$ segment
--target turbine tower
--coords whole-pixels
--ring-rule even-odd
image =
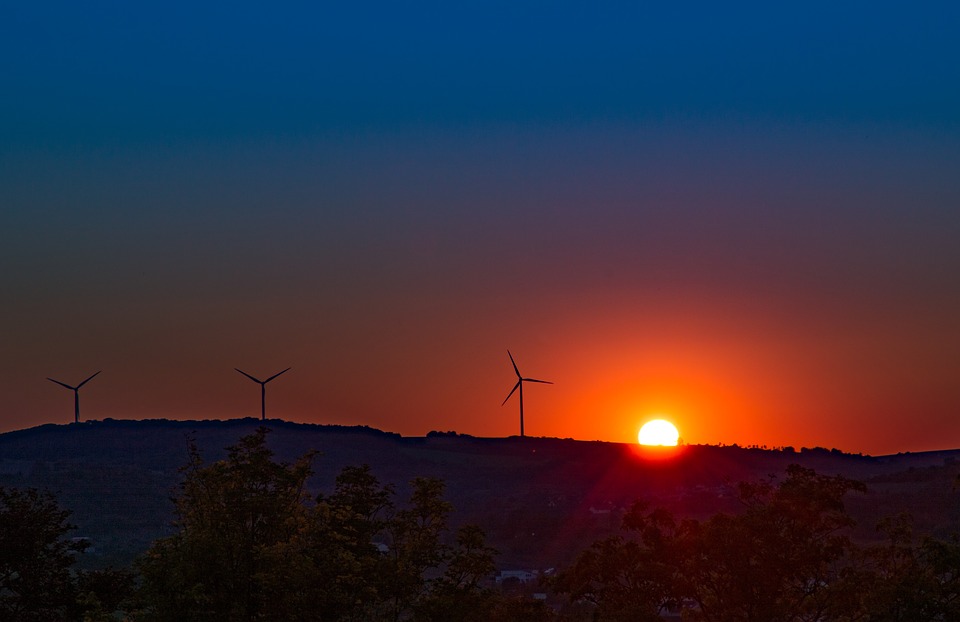
[[[519,389],[520,417],[520,436],[524,438],[524,419],[523,396],[523,382],[531,382],[547,384],[553,384],[552,382],[530,378],[526,378],[522,376],[509,350],[508,355],[512,364],[518,380],[516,384],[507,396],[501,405],[504,405],[514,393]]]
[[[48,377],[47,379],[74,392],[75,400],[75,423],[79,423],[79,415],[80,411],[79,404],[79,389],[102,371],[101,370],[88,377],[76,386],[72,386],[60,381]]]
[[[282,371],[275,374],[265,380],[261,380],[237,368],[235,370],[257,383],[261,385],[261,419],[265,421],[265,385],[269,382],[291,369],[290,366]]]

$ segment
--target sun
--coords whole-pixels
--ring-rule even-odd
[[[671,422],[661,419],[655,419],[644,424],[640,430],[638,436],[638,441],[640,445],[663,446],[678,446],[679,434],[677,429]]]

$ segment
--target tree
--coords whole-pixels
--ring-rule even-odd
[[[267,588],[284,561],[271,550],[286,544],[301,528],[306,518],[304,482],[311,473],[312,454],[307,454],[291,465],[276,463],[266,444],[267,429],[262,427],[228,449],[228,458],[206,466],[196,447],[191,442],[189,463],[184,468],[184,478],[176,503],[176,535],[156,541],[141,562],[140,568],[144,581],[144,592],[152,606],[146,617],[159,620],[242,620],[269,619],[275,613],[274,596]]]
[[[871,622],[934,622],[960,620],[960,545],[955,538],[947,541],[927,536],[916,541],[911,517],[905,513],[895,517],[883,519],[877,528],[887,536],[887,543],[869,547],[862,552],[863,609]]]
[[[20,490],[0,487],[0,619],[13,622],[28,621],[46,622],[66,619],[75,602],[76,592],[71,567],[75,562],[75,555],[83,551],[88,544],[84,541],[73,541],[65,537],[75,527],[67,522],[70,512],[60,509],[51,494],[33,489]]]
[[[614,536],[597,542],[579,556],[574,565],[555,579],[554,588],[561,592],[570,594],[573,600],[587,600],[596,606],[598,619],[618,621],[659,621],[663,612],[675,603],[678,529],[687,528],[688,524],[678,525],[671,513],[661,509],[649,511],[645,503],[636,502],[624,519],[623,528],[634,537]]]
[[[382,575],[385,580],[380,586],[380,591],[384,599],[386,619],[395,621],[404,619],[429,588],[425,575],[426,571],[438,567],[446,561],[449,552],[440,539],[447,529],[447,516],[451,508],[450,504],[443,500],[443,481],[433,478],[416,478],[411,483],[413,489],[408,507],[398,511],[385,525],[389,549],[382,565]]]
[[[381,484],[366,466],[346,467],[337,478],[333,494],[319,496],[302,531],[281,552],[287,563],[288,575],[278,575],[275,592],[278,601],[289,599],[285,620],[315,619],[344,621],[484,619],[482,613],[488,593],[480,587],[480,579],[493,573],[493,550],[485,545],[483,532],[474,525],[460,528],[455,546],[445,543],[450,504],[443,500],[443,482],[421,477],[411,482],[411,497],[405,506],[398,508],[393,501],[393,487]]]
[[[431,478],[414,479],[409,503],[398,509],[394,504],[392,487],[380,484],[367,467],[347,467],[338,475],[333,493],[311,501],[304,491],[312,457],[310,453],[291,465],[276,463],[266,445],[266,430],[262,428],[228,449],[227,459],[206,465],[193,445],[176,505],[176,534],[156,542],[140,562],[146,620],[198,622],[207,620],[308,622],[324,620],[351,621],[425,619],[466,619],[460,607],[481,606],[484,595],[479,579],[493,571],[492,550],[485,546],[482,532],[476,528],[461,529],[455,547],[445,543],[450,506],[443,498],[443,482]]]
[[[854,524],[844,509],[843,498],[849,491],[864,490],[864,485],[840,476],[824,476],[795,465],[788,468],[786,480],[776,486],[771,478],[757,483],[740,483],[737,493],[744,509],[738,514],[718,514],[703,522],[690,519],[678,522],[664,510],[647,511],[644,505],[636,504],[623,520],[628,536],[601,541],[579,557],[572,568],[562,573],[556,582],[560,591],[595,602],[597,619],[622,620],[655,620],[665,606],[682,608],[686,619],[708,622],[808,622],[843,619],[855,611],[857,604],[847,597],[851,584],[848,569],[853,546],[845,532]]]
[[[431,582],[429,593],[416,607],[416,619],[441,621],[457,619],[463,622],[491,620],[494,592],[481,586],[481,581],[495,572],[494,557],[497,551],[485,545],[485,533],[476,525],[468,525],[458,529],[455,547],[449,548],[445,571]]]
[[[737,515],[719,514],[687,530],[680,574],[684,580],[679,593],[697,603],[690,619],[718,622],[732,621],[807,622],[842,619],[848,614],[844,573],[852,548],[847,532],[854,522],[845,509],[843,499],[849,491],[865,491],[863,484],[841,476],[825,476],[797,465],[791,465],[783,482],[777,485],[770,479],[755,483],[740,483],[737,494],[745,510]]]
[[[949,540],[942,540],[930,537],[925,538],[921,546],[922,558],[930,568],[935,581],[936,607],[937,619],[950,622],[960,621],[960,541],[957,534],[953,534]]]
[[[131,570],[107,568],[105,569],[82,571],[77,576],[77,590],[76,617],[84,622],[114,622],[118,612],[130,613],[137,605],[131,601],[135,593],[136,576]]]
[[[383,485],[372,475],[367,465],[359,467],[346,467],[337,477],[333,494],[319,495],[298,532],[287,542],[273,548],[271,554],[278,558],[278,572],[272,575],[271,591],[274,595],[274,610],[284,612],[285,620],[316,620],[360,621],[374,619],[380,600],[380,585],[384,580],[380,573],[383,555],[375,542],[381,535],[393,510],[392,488]]]
[[[327,546],[315,548],[318,558],[328,558],[330,552],[336,551],[337,567],[331,568],[334,580],[327,583],[331,587],[326,596],[328,601],[336,599],[344,601],[335,619],[344,619],[347,612],[357,620],[370,615],[371,606],[379,600],[380,569],[383,563],[383,554],[376,540],[381,539],[394,510],[393,487],[381,484],[371,472],[368,464],[357,467],[345,467],[337,477],[334,492],[329,497],[319,496],[316,503],[321,516],[313,523],[326,534]],[[351,572],[343,572],[344,567],[350,568]]]

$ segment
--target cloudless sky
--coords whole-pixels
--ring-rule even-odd
[[[233,370],[234,366],[261,378],[294,367],[267,387],[267,415],[302,422],[368,425],[412,436],[443,429],[489,437],[518,434],[518,404],[499,405],[515,382],[508,347],[525,375],[556,382],[525,387],[527,434],[631,442],[643,421],[657,414],[675,421],[685,442],[821,446],[876,454],[960,447],[960,37],[960,11],[954,3],[737,3],[415,3],[156,3],[0,2],[0,431],[72,420],[72,395],[45,377],[73,384],[103,369],[81,392],[82,418],[222,418],[259,415],[259,387]]]

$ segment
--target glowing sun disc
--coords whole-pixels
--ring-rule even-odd
[[[638,441],[641,445],[664,446],[674,446],[678,445],[679,434],[677,428],[671,423],[662,419],[655,419],[644,424],[640,430],[638,436]]]

